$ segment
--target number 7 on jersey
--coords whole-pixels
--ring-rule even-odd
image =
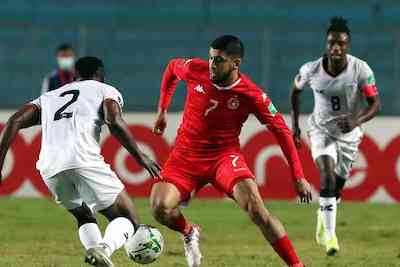
[[[217,100],[211,99],[210,98],[210,102],[211,106],[205,110],[204,115],[205,117],[208,116],[209,112],[210,112],[215,109],[216,109],[219,103]]]

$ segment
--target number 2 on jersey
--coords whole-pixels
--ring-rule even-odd
[[[341,108],[340,97],[338,96],[332,96],[331,98],[332,110],[335,111],[339,111]]]
[[[209,113],[210,112],[215,109],[216,109],[218,105],[218,101],[213,99],[210,99],[210,102],[211,106],[205,110],[207,111],[204,112],[204,116],[206,117]]]
[[[54,116],[54,121],[56,121],[65,118],[71,118],[73,114],[73,112],[64,112],[70,105],[77,101],[78,97],[79,97],[80,91],[78,90],[68,90],[70,91],[66,91],[60,94],[59,97],[63,97],[67,95],[71,95],[72,93],[72,99],[65,104],[59,109],[56,112]]]

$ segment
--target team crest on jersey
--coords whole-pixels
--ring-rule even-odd
[[[234,97],[230,98],[227,102],[227,107],[232,110],[235,110],[239,108],[240,102],[238,98],[237,97]]]

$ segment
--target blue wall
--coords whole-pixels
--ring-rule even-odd
[[[170,58],[196,56],[206,58],[209,41],[221,34],[228,33],[239,35],[245,43],[246,57],[242,70],[268,90],[269,94],[281,111],[288,112],[288,96],[293,77],[303,63],[320,56],[323,52],[325,32],[330,16],[341,15],[348,18],[352,31],[352,54],[366,60],[374,70],[384,104],[382,114],[399,115],[400,109],[397,104],[400,92],[397,87],[400,83],[400,36],[398,29],[400,22],[400,3],[396,1],[337,1],[333,4],[328,4],[323,1],[292,1],[288,0],[274,1],[249,0],[231,1],[181,1],[174,0],[166,1],[98,1],[2,0],[0,4],[0,88],[0,108],[15,108],[39,94],[42,79],[54,66],[54,49],[61,42],[71,42],[80,55],[97,55],[105,61],[108,81],[122,91],[128,110],[143,111],[154,111],[157,103],[159,86],[163,69]],[[173,110],[181,110],[185,93],[184,87],[180,86],[172,106]],[[312,97],[309,93],[304,96],[305,110],[310,111],[313,103]]]

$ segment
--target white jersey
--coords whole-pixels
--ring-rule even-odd
[[[314,109],[309,119],[310,128],[317,128],[340,140],[352,142],[358,141],[362,137],[363,133],[361,127],[355,128],[352,132],[345,134],[342,133],[336,123],[337,117],[341,115],[348,115],[356,117],[362,110],[364,103],[364,96],[372,96],[376,90],[374,75],[367,63],[351,55],[347,55],[348,64],[345,70],[336,77],[331,76],[323,69],[323,58],[304,64],[295,79],[295,85],[298,89],[302,89],[308,86],[313,90],[314,100]]]
[[[100,136],[101,128],[104,123],[102,115],[102,104],[105,99],[112,99],[119,103],[122,108],[123,100],[121,95],[118,90],[111,86],[94,80],[86,80],[71,83],[53,91],[48,92],[31,102],[40,108],[41,112],[42,144],[39,159],[36,166],[44,179],[51,177],[58,173],[68,169],[83,168],[104,167],[106,164],[100,153]]]

